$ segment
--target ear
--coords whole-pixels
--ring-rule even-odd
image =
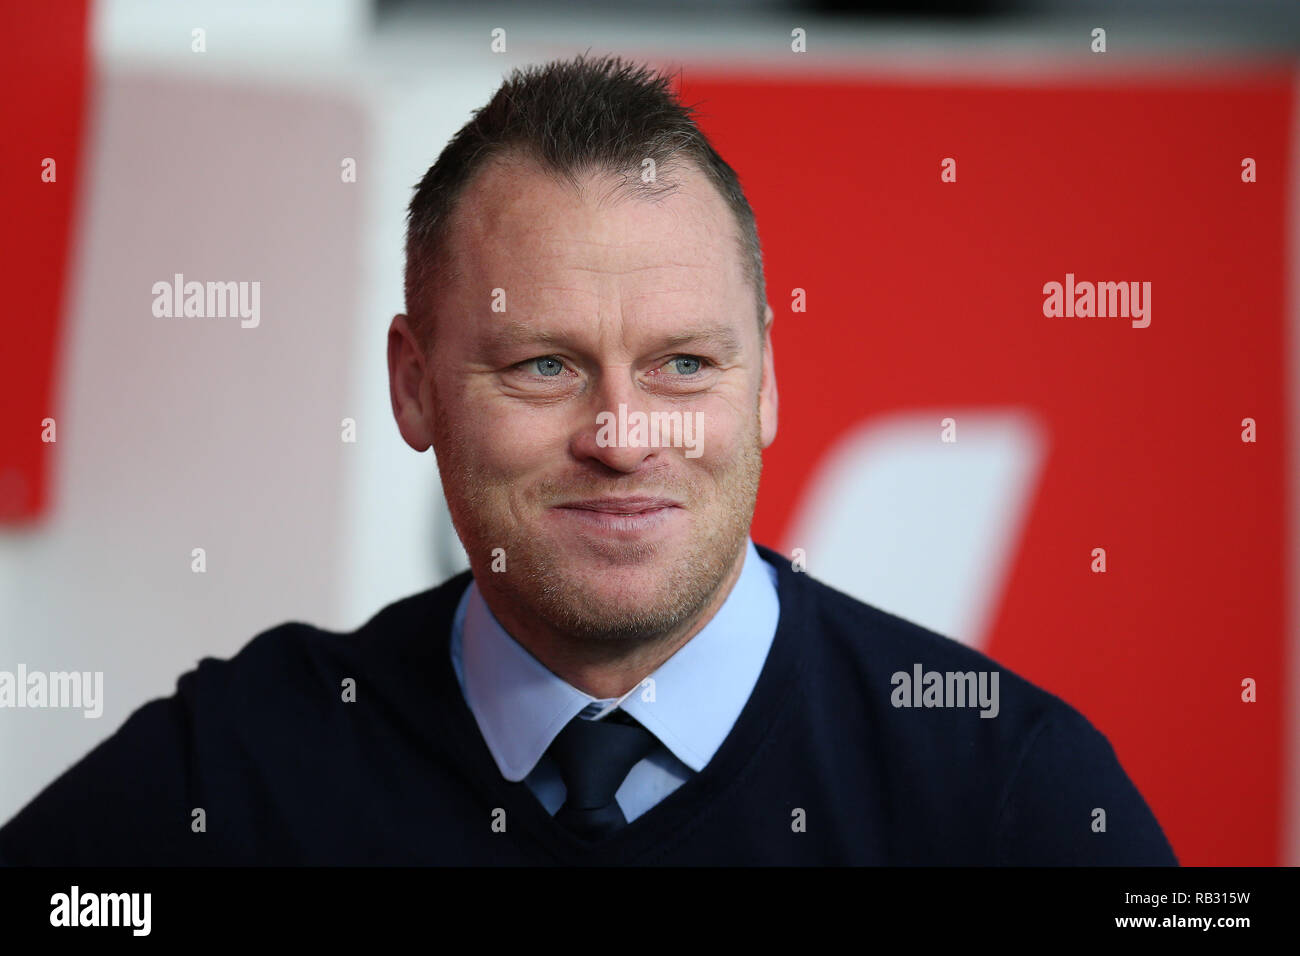
[[[768,448],[776,438],[778,415],[778,395],[774,364],[774,354],[771,333],[774,317],[771,307],[767,304],[765,313],[763,335],[763,358],[762,379],[760,387],[759,405],[761,432],[761,448]]]
[[[430,391],[425,386],[428,359],[411,329],[406,314],[397,314],[391,323],[388,335],[387,352],[390,392],[394,417],[404,440],[417,452],[422,452],[431,447],[433,440],[430,424],[433,411]]]

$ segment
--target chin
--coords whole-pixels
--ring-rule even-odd
[[[589,638],[616,639],[645,639],[672,629],[690,614],[692,607],[664,570],[643,567],[622,572],[598,571],[587,573],[557,573],[535,598],[542,615],[562,630]]]
[[[672,588],[670,563],[662,560],[643,560],[612,565],[605,561],[598,559],[588,562],[568,560],[553,570],[552,583],[556,591],[564,592],[576,600],[589,602],[594,606],[617,608],[633,607],[653,603],[663,595],[671,594]]]

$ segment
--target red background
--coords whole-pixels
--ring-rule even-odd
[[[686,103],[704,101],[702,126],[738,172],[755,209],[765,253],[781,405],[779,436],[766,455],[754,539],[789,551],[787,525],[806,482],[839,435],[872,416],[914,409],[933,410],[934,421],[970,406],[1023,406],[1048,426],[1049,456],[983,648],[996,659],[1076,706],[1107,735],[1185,864],[1278,864],[1282,831],[1286,534],[1284,239],[1292,76],[1282,70],[1130,81],[1104,86],[906,83],[839,77],[762,79],[690,71],[681,84]],[[1126,319],[1044,318],[1042,286],[1069,273],[1081,281],[1150,280],[1152,325],[1135,330]],[[1107,548],[1108,573],[1091,573],[1092,548]],[[1241,183],[1241,160],[1255,158],[1260,182]],[[957,183],[940,182],[942,158],[957,159]],[[807,290],[807,313],[790,313],[792,288]],[[1258,703],[1240,699],[1242,677],[1258,681]],[[1244,417],[1257,419],[1259,442],[1240,441]]]
[[[36,517],[46,505],[49,492],[47,453],[55,446],[40,442],[42,418],[54,416],[54,374],[59,320],[66,305],[74,205],[77,194],[86,100],[86,6],[78,1],[35,4],[0,3],[0,124],[5,145],[0,151],[0,204],[6,219],[0,231],[0,255],[6,275],[6,317],[0,371],[0,519],[24,522]],[[42,182],[42,162],[47,156],[57,162],[57,182]]]

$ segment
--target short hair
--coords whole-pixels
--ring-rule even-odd
[[[408,211],[405,277],[406,314],[418,341],[426,345],[432,340],[433,287],[450,276],[449,224],[456,202],[474,175],[494,157],[510,155],[526,159],[576,185],[581,174],[599,172],[622,174],[620,187],[648,200],[677,190],[670,173],[681,165],[694,165],[718,191],[735,217],[744,274],[755,290],[761,344],[766,302],[762,257],[754,214],[733,169],[722,159],[696,124],[694,107],[682,105],[671,90],[671,76],[612,56],[591,60],[581,56],[512,72],[487,105],[479,109],[451,140],[417,186]],[[654,183],[643,182],[641,173],[644,159],[654,160]]]

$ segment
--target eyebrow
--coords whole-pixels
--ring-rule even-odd
[[[504,323],[488,335],[489,345],[497,347],[507,347],[525,345],[535,345],[560,348],[571,345],[571,337],[566,334],[537,328],[516,319]],[[678,332],[656,342],[656,348],[678,348],[690,345],[711,345],[728,354],[734,354],[741,350],[740,340],[734,329],[728,326],[710,326]]]

